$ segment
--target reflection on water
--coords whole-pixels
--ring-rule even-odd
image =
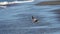
[[[0,12],[0,34],[59,34],[60,32],[60,11],[59,13],[60,9],[59,11],[60,7],[60,5],[48,6],[36,6],[33,4],[34,5],[30,4],[24,4],[17,6],[9,7],[5,9],[1,9]],[[33,23],[31,19],[31,17],[32,15],[36,17],[39,21],[38,23]]]

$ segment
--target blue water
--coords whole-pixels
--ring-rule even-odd
[[[0,34],[60,34],[60,5],[54,5],[40,6],[33,5],[35,4],[42,1],[42,0],[36,0],[33,2],[29,3],[25,3],[17,5],[9,6],[6,8],[5,9],[1,8],[0,9]],[[32,16],[36,17],[39,21],[38,23],[33,23],[31,17]],[[2,0],[2,1],[3,1],[4,0]],[[43,0],[44,1],[46,0]]]

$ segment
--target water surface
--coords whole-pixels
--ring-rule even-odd
[[[34,2],[31,3],[23,3],[23,4],[20,4],[15,6],[9,6],[5,9],[0,8],[0,34],[60,34],[60,5],[47,5],[47,6],[37,6],[33,4],[38,3],[40,1],[41,2],[42,0],[41,1],[40,0],[35,0]],[[33,16],[36,17],[39,21],[38,23],[33,23],[31,19],[31,16]],[[44,1],[44,0],[43,0]]]

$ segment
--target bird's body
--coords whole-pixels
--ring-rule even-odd
[[[32,21],[35,22],[33,23],[38,22],[38,18],[37,20],[36,18],[32,16]]]

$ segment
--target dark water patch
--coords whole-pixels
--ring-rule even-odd
[[[57,14],[56,17],[57,18],[58,18],[59,23],[60,21],[60,9],[55,9],[57,10],[53,10],[51,11],[55,13],[53,14]]]
[[[46,2],[41,2],[34,5],[60,5],[60,1],[44,1]]]
[[[60,14],[60,9],[55,9],[57,10],[53,10],[50,12],[54,12],[56,14]]]

